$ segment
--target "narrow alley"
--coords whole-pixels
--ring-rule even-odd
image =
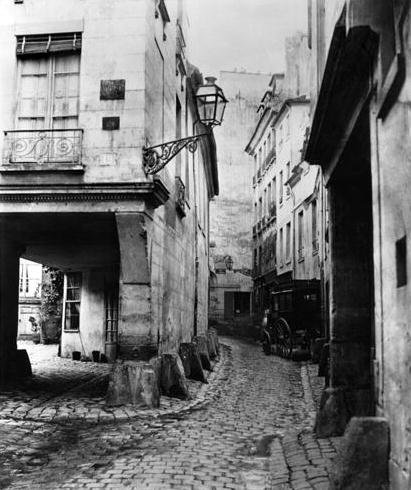
[[[209,384],[197,390],[194,381],[190,386],[194,399],[185,402],[162,398],[160,409],[136,411],[129,407],[118,409],[103,409],[104,382],[107,365],[76,362],[54,357],[52,361],[42,358],[53,346],[27,346],[33,359],[34,383],[41,383],[36,392],[30,392],[30,388],[3,394],[0,427],[0,443],[2,471],[0,488],[32,488],[50,489],[63,488],[204,489],[328,489],[328,468],[334,456],[338,439],[316,439],[311,431],[316,403],[321,381],[315,376],[318,366],[263,355],[260,344],[224,338],[221,358],[209,378]],[[66,410],[66,421],[57,408]],[[73,380],[77,376],[78,386],[73,389]]]

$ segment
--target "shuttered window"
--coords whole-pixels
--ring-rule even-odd
[[[71,54],[64,53],[25,57],[19,60],[19,74],[17,100],[17,114],[16,129],[73,129],[78,127],[80,52]]]
[[[61,34],[22,35],[17,36],[17,43],[16,52],[17,56],[29,56],[48,53],[81,51],[82,41],[82,33],[63,33]]]

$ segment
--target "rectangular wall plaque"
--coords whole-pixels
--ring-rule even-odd
[[[125,99],[125,83],[126,83],[125,79],[120,79],[118,80],[101,80],[100,85],[100,100],[120,100]]]
[[[105,130],[116,130],[120,129],[120,117],[103,117],[102,120],[102,129]]]

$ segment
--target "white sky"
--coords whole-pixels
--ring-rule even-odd
[[[306,32],[307,20],[307,0],[186,0],[190,22],[190,61],[197,66],[204,75],[213,75],[218,76],[220,70],[228,70],[244,68],[248,71],[255,72],[259,71],[269,73],[284,70],[284,39],[298,30]]]

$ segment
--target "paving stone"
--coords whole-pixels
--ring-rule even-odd
[[[189,402],[162,397],[159,410],[140,410],[128,405],[109,410],[103,404],[109,366],[95,363],[80,363],[58,358],[52,352],[53,346],[23,346],[29,353],[34,375],[27,385],[16,387],[0,394],[0,461],[3,471],[2,480],[9,482],[9,488],[49,489],[64,488],[127,488],[159,490],[163,488],[194,489],[223,489],[242,490],[327,488],[328,476],[326,469],[334,458],[339,439],[316,440],[312,431],[312,415],[318,395],[305,393],[313,387],[320,388],[320,384],[311,380],[314,372],[308,364],[302,365],[273,356],[263,356],[260,345],[238,340],[224,339],[220,348],[220,360],[208,374],[208,385],[188,380],[193,399]]]

